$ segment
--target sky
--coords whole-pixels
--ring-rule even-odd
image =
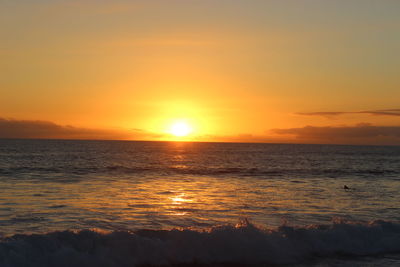
[[[0,138],[45,138],[208,141],[318,143],[400,145],[400,0],[278,0],[274,1],[262,0],[115,0],[111,1],[99,0],[0,0]],[[169,129],[178,121],[187,123],[191,130],[188,136],[174,136]]]

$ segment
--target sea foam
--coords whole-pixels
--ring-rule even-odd
[[[367,223],[355,223],[340,221],[334,222],[330,225],[312,225],[305,227],[294,227],[285,225],[273,230],[264,229],[250,224],[246,220],[237,225],[223,225],[200,231],[191,229],[169,230],[141,230],[134,232],[119,231],[104,233],[94,230],[84,230],[76,232],[68,231],[54,232],[45,234],[17,235],[2,239],[0,245],[0,266],[6,267],[29,266],[131,266],[154,265],[193,264],[216,264],[220,263],[245,264],[292,264],[301,263],[313,260],[339,256],[379,256],[389,253],[400,253],[400,224],[380,220]]]

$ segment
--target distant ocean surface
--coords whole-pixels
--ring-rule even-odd
[[[291,266],[400,266],[400,147],[319,145],[158,142],[37,140],[0,140],[0,266],[147,266],[151,265],[206,266],[241,266],[245,265],[266,266],[286,265]]]

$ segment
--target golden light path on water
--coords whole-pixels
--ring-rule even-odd
[[[400,199],[397,193],[400,189],[398,182],[389,180],[352,180],[352,185],[358,190],[350,192],[343,190],[343,179],[310,178],[304,179],[293,177],[266,177],[230,175],[190,174],[192,159],[184,144],[177,143],[168,148],[168,153],[160,154],[160,161],[169,165],[162,166],[162,170],[173,170],[172,174],[167,172],[158,174],[120,170],[116,173],[79,175],[67,177],[63,174],[58,177],[54,174],[47,180],[42,176],[36,178],[30,174],[14,179],[0,181],[0,198],[1,234],[35,232],[45,232],[58,230],[94,228],[109,230],[166,229],[185,227],[206,228],[217,224],[230,223],[235,224],[239,219],[244,217],[256,224],[271,227],[276,227],[287,221],[292,224],[303,225],[314,223],[329,223],[333,217],[345,217],[349,214],[368,221],[374,218],[376,206],[383,210],[393,210]],[[157,168],[159,162],[155,161],[153,168]],[[386,201],[389,195],[393,201]]]
[[[95,178],[73,183],[49,183],[45,186],[31,181],[27,181],[12,189],[7,190],[8,194],[2,196],[1,200],[18,207],[17,212],[4,210],[0,211],[3,217],[16,223],[3,227],[4,233],[11,232],[44,232],[69,229],[99,228],[104,230],[168,229],[179,227],[203,228],[222,223],[235,223],[241,218],[245,217],[257,224],[272,227],[280,225],[286,220],[294,224],[327,223],[335,216],[340,216],[350,213],[364,215],[366,220],[371,220],[367,215],[369,207],[363,199],[368,198],[370,205],[380,205],[384,207],[390,205],[377,196],[371,197],[368,192],[359,192],[352,194],[339,190],[340,186],[334,179],[318,185],[316,180],[305,182],[258,179],[232,178],[200,176],[167,177],[145,177],[132,179],[119,177],[112,180]]]

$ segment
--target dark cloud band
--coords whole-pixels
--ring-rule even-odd
[[[289,135],[294,137],[298,140],[304,142],[332,143],[351,144],[375,144],[400,145],[400,126],[374,126],[366,123],[353,126],[343,126],[339,127],[329,126],[322,127],[310,126],[306,126],[301,128],[273,129],[272,132],[279,135]]]
[[[130,131],[114,130],[90,129],[69,126],[62,126],[52,122],[44,121],[22,120],[17,120],[0,118],[0,138],[11,138],[56,139],[101,139],[105,140],[118,139],[125,139],[140,138],[148,134],[138,129],[136,129]]]
[[[365,114],[377,116],[400,116],[400,109],[385,109],[387,110],[383,110],[363,111],[348,111],[350,112],[344,111],[324,112],[300,112],[296,113],[297,115],[314,116],[320,116],[329,117],[342,115],[351,114]]]

